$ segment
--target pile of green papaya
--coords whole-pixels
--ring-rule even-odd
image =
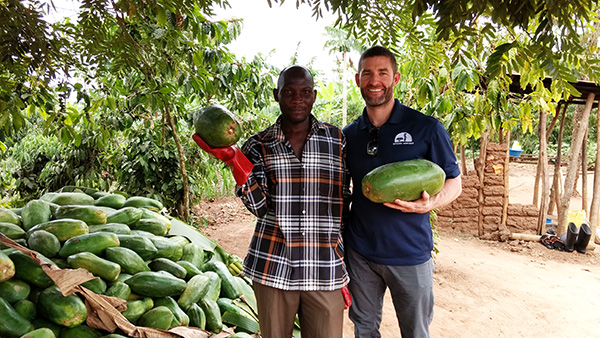
[[[235,333],[229,337],[253,337],[259,330],[255,296],[249,280],[241,274],[241,260],[187,224],[164,213],[162,204],[155,199],[139,196],[129,196],[78,187],[66,187],[56,192],[48,193],[18,209],[0,208],[0,232],[15,242],[36,252],[42,260],[63,269],[84,268],[97,277],[81,285],[96,293],[126,300],[127,308],[121,313],[133,325],[167,330],[179,326],[196,327],[216,335],[227,329]],[[0,245],[0,338],[27,337],[81,338],[94,337],[118,338],[128,336],[121,331],[111,333],[86,326],[87,310],[81,295],[74,293],[64,297],[53,281],[31,257],[12,247]]]

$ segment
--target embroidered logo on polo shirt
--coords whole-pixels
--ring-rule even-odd
[[[412,136],[409,133],[405,132],[401,132],[397,134],[394,139],[394,145],[409,145],[414,144]]]

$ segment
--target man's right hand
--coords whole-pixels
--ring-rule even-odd
[[[236,184],[240,186],[245,184],[253,168],[253,165],[239,149],[234,145],[226,147],[213,147],[209,145],[195,132],[192,137],[202,150],[213,155],[230,166],[232,170]]]

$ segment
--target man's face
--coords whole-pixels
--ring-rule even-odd
[[[394,72],[390,58],[383,56],[374,56],[363,60],[360,72],[356,75],[355,79],[367,106],[376,107],[384,105],[393,99],[393,89],[400,79],[400,73]]]
[[[308,74],[301,68],[293,68],[286,71],[283,75],[283,80],[278,88],[273,91],[275,99],[279,103],[283,119],[293,123],[300,123],[305,121],[309,116],[316,98],[316,90],[314,90],[312,80]]]

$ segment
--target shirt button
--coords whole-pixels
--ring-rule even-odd
[[[306,235],[305,234],[305,232],[302,232],[302,236]]]
[[[304,210],[302,210],[302,214],[306,214],[306,211]]]

